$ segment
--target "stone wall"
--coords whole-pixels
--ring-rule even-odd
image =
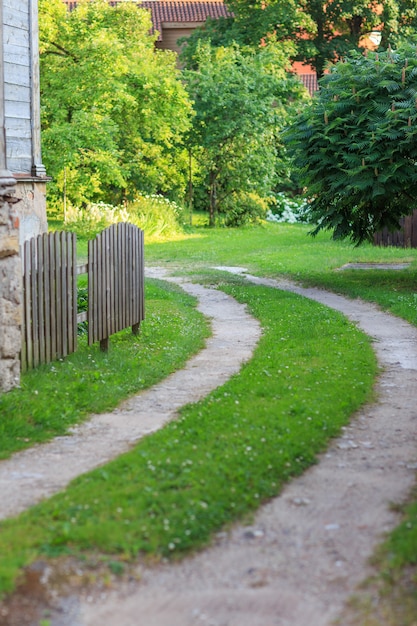
[[[21,307],[22,295],[22,272],[19,251],[19,219],[14,206],[17,200],[14,195],[16,183],[8,171],[0,170],[0,392],[8,391],[19,384],[20,380],[21,321],[22,311]]]
[[[15,195],[20,201],[16,206],[19,219],[19,240],[21,245],[27,240],[47,232],[48,228],[46,212],[46,178],[43,180],[39,178],[28,177],[14,174],[16,181],[16,188]]]

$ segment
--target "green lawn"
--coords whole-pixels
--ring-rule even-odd
[[[269,225],[239,230],[210,230],[202,227],[182,241],[146,245],[146,264],[160,264],[208,284],[217,285],[248,306],[261,323],[264,335],[252,359],[237,375],[203,401],[185,408],[178,421],[145,438],[130,452],[102,468],[76,479],[67,490],[15,519],[0,524],[0,585],[3,590],[11,589],[21,567],[37,558],[65,553],[83,555],[100,554],[111,564],[127,562],[140,554],[175,556],[206,543],[221,526],[246,515],[279,492],[285,481],[303,471],[362,403],[371,397],[376,364],[368,339],[340,314],[294,294],[248,284],[243,279],[207,268],[222,265],[246,266],[253,274],[274,277],[283,276],[374,301],[417,325],[415,289],[417,251],[380,248],[334,243],[324,234],[313,240],[303,225]],[[151,281],[157,300],[148,333],[144,324],[136,359],[149,358],[149,369],[159,371],[167,341],[182,355],[170,367],[178,367],[188,353],[200,346],[206,330],[191,303],[177,290]],[[335,269],[353,261],[382,262],[411,262],[410,268],[396,272],[375,270],[340,272]],[[397,573],[411,566],[417,554],[417,540],[412,533],[398,530],[407,539],[406,558],[391,560],[391,553],[400,551],[391,544],[386,558]],[[88,396],[103,371],[101,363],[90,372],[88,352],[83,361],[69,367],[86,374],[75,396]],[[40,382],[53,374],[46,369],[33,374],[38,387],[24,381],[16,395],[30,389],[33,412],[38,407]],[[28,433],[17,437],[34,441],[51,436],[50,419],[45,425],[40,418],[35,427],[28,419]],[[106,386],[121,386],[116,370],[125,372],[119,361],[106,373]],[[195,339],[187,344],[187,320],[182,321],[182,305],[191,316]],[[16,432],[4,418],[3,435],[13,450]],[[173,313],[174,331],[168,340],[154,334],[170,325],[170,309]],[[82,418],[88,412],[83,399],[79,413],[62,426]],[[128,384],[112,401],[137,390]],[[65,394],[69,378],[61,378],[59,394]],[[9,416],[17,411],[17,404],[4,410]],[[163,314],[158,322],[157,308],[162,299]],[[129,335],[123,348],[136,340]],[[136,368],[136,378],[143,376]]]

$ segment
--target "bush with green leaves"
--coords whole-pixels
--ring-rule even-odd
[[[290,197],[283,192],[277,192],[274,197],[267,212],[266,217],[267,221],[283,223],[295,223],[308,221],[307,203],[303,197]]]
[[[284,137],[310,198],[310,215],[316,227],[311,234],[316,234],[322,229],[331,229],[335,239],[349,238],[356,244],[372,239],[374,233],[384,227],[398,229],[400,217],[411,213],[417,206],[415,190],[417,182],[417,54],[414,46],[405,44],[399,49],[365,55],[353,52],[342,62],[337,63],[320,81],[320,91],[311,104],[302,111],[293,125],[284,132]]]
[[[135,200],[124,205],[114,206],[101,202],[89,204],[86,208],[69,207],[65,216],[64,228],[84,238],[93,238],[102,230],[118,222],[131,222],[143,230],[148,241],[152,239],[163,239],[167,237],[173,238],[182,234],[182,218],[183,210],[177,203],[157,194],[145,195],[137,194]]]

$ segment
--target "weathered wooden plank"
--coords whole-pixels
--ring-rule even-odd
[[[71,234],[67,232],[67,257],[66,261],[67,281],[67,330],[68,342],[67,346],[68,354],[71,354],[74,350],[74,330],[73,326],[74,322],[74,317],[73,312],[76,305],[76,294],[74,302],[73,283],[73,274],[72,251],[73,242]]]
[[[140,283],[139,279],[140,265],[139,233],[139,231],[135,229],[134,233],[134,237],[135,241],[134,246],[134,262],[135,266],[134,275],[134,311],[133,324],[137,325],[140,321]]]
[[[29,119],[19,118],[8,118],[5,122],[6,132],[8,137],[16,139],[30,139],[32,132]]]
[[[10,64],[5,64],[4,68],[5,76],[5,82],[9,84],[24,87],[30,88],[30,70],[28,65],[17,65],[13,66]]]
[[[109,265],[109,282],[108,286],[110,299],[110,308],[108,313],[109,317],[109,322],[108,326],[109,336],[117,332],[116,327],[116,298],[117,294],[115,292],[115,273],[116,269],[115,258],[115,254],[117,231],[117,225],[113,225],[108,229],[109,245],[108,255]]]
[[[98,236],[96,241],[97,245],[97,265],[95,269],[95,279],[98,285],[98,297],[97,324],[96,341],[101,339],[103,336],[103,326],[105,315],[105,282],[104,273],[105,269],[102,249],[102,237]]]
[[[21,102],[7,100],[5,103],[5,117],[9,120],[14,118],[17,119],[30,119],[30,102],[19,101]]]
[[[16,9],[18,11],[23,13],[27,13],[28,9],[27,0],[3,0],[3,11]]]
[[[39,338],[39,357],[40,363],[46,363],[45,346],[46,341],[45,332],[45,303],[44,296],[45,292],[44,279],[44,271],[43,248],[43,240],[42,235],[36,238],[37,258],[38,293],[38,316],[39,322],[38,326]]]
[[[63,349],[62,340],[62,287],[61,264],[61,244],[59,232],[55,232],[55,272],[56,294],[56,308],[55,312],[56,316],[56,342],[58,359],[62,354]]]
[[[34,367],[39,366],[39,301],[38,297],[39,293],[38,282],[37,261],[36,254],[37,251],[36,246],[36,238],[30,239],[30,273],[31,291],[32,313],[32,331],[33,353],[33,363]]]
[[[88,329],[88,344],[90,345],[94,342],[95,328],[95,322],[94,315],[97,308],[96,285],[93,269],[94,260],[95,242],[90,240],[88,243],[88,265],[87,263],[88,271],[88,309],[87,313]]]
[[[11,25],[6,25],[4,27],[3,42],[4,40],[5,47],[14,46],[28,49],[30,38],[29,29],[16,29]]]
[[[105,248],[104,260],[105,262],[105,282],[106,300],[105,311],[106,309],[105,318],[105,335],[101,338],[108,338],[111,334],[111,296],[110,292],[111,284],[110,261],[110,229],[105,229],[103,233]]]
[[[77,310],[78,303],[77,292],[77,238],[75,233],[72,233],[72,244],[71,242],[72,250],[72,313],[73,321],[72,323],[73,327],[72,350],[74,353],[77,349],[78,343]]]
[[[120,255],[121,277],[122,281],[121,286],[122,291],[121,296],[121,317],[123,328],[127,327],[127,318],[126,295],[126,277],[127,273],[126,250],[126,243],[127,239],[126,235],[127,229],[127,224],[123,224],[123,227],[121,235],[120,250]]]
[[[145,268],[144,247],[144,233],[141,229],[140,233],[141,247],[141,321],[145,320],[145,291],[144,272]]]
[[[44,268],[43,272],[44,278],[44,286],[45,292],[44,296],[45,308],[45,361],[49,363],[52,359],[51,340],[51,295],[50,276],[49,238],[46,233],[42,236],[43,250],[43,256]]]
[[[65,231],[59,234],[60,247],[59,262],[59,272],[61,281],[60,298],[60,310],[61,322],[60,331],[61,347],[60,354],[65,357],[68,353],[68,321],[67,308],[68,304],[67,299],[68,288],[67,281],[67,271],[64,260],[67,258],[67,240]]]
[[[24,313],[25,317],[24,332],[25,330],[24,342],[26,347],[25,351],[26,355],[25,365],[25,369],[30,369],[33,365],[33,350],[32,345],[31,322],[31,298],[30,275],[30,268],[31,246],[30,241],[26,241],[24,244],[24,271],[23,275],[24,295]]]
[[[29,29],[29,18],[28,3],[19,2],[19,0],[15,0],[13,7],[8,7],[4,1],[3,4],[3,22],[7,27],[11,27],[14,29],[20,29],[26,31]]]
[[[119,225],[115,230],[115,240],[114,244],[115,246],[114,261],[115,265],[114,270],[115,282],[114,286],[115,292],[115,332],[119,331],[123,328],[122,324],[121,315],[121,287],[120,264],[120,243],[122,235],[122,230]]]
[[[56,240],[54,233],[49,238],[49,270],[50,282],[51,304],[51,359],[53,360],[57,358],[57,330],[56,307],[57,292],[56,275],[56,267],[55,260],[56,256],[55,252]]]

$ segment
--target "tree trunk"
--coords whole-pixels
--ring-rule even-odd
[[[217,206],[217,172],[216,170],[210,170],[209,183],[210,202],[209,207],[209,226],[214,227],[216,222]]]

